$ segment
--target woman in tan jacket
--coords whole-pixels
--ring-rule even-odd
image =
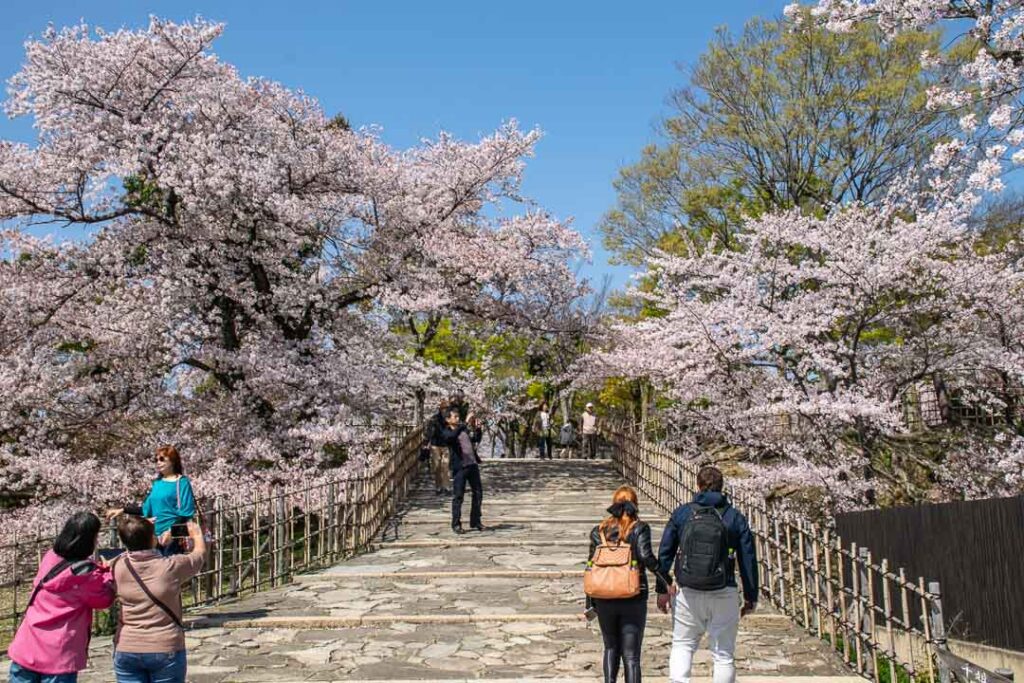
[[[206,549],[202,532],[195,523],[189,522],[187,526],[193,549],[187,554],[163,556],[157,548],[157,540],[152,522],[140,516],[122,514],[118,521],[118,534],[127,551],[114,560],[112,567],[117,596],[121,604],[121,617],[115,642],[114,668],[117,683],[185,683],[187,665],[182,617],[181,584],[197,575],[202,568]]]

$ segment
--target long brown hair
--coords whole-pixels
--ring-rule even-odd
[[[610,516],[604,519],[600,524],[600,528],[607,538],[610,530],[617,525],[618,529],[618,540],[625,541],[628,534],[632,528],[639,519],[639,514],[633,515],[623,513],[620,517]],[[630,503],[636,508],[638,508],[638,497],[636,491],[628,485],[625,485],[620,487],[614,492],[612,506],[622,503]]]

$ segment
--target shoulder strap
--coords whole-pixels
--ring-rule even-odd
[[[181,496],[180,489],[181,477],[180,474],[176,482],[176,492],[177,504],[176,511],[180,511],[181,507]]]
[[[184,627],[182,621],[167,605],[160,600],[150,591],[133,566],[129,558],[125,557],[125,565],[135,581],[150,600],[169,616],[176,625],[184,631]]]
[[[52,568],[37,584],[33,589],[32,593],[28,601],[26,608],[31,607],[40,590],[43,588],[44,584],[52,580],[65,569],[69,567],[73,563],[63,558],[59,563]]]

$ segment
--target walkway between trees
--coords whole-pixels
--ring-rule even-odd
[[[449,503],[424,486],[416,489],[371,551],[314,574],[298,575],[291,584],[193,614],[194,629],[188,632],[190,680],[195,682],[436,680],[596,681],[600,678],[601,642],[598,630],[579,619],[583,603],[582,578],[589,528],[601,517],[613,491],[623,480],[608,462],[513,460],[486,462],[483,471],[485,490],[484,519],[494,530],[455,536],[449,529]],[[796,681],[837,683],[864,679],[851,676],[821,642],[769,608],[742,621],[737,655],[741,681]],[[653,595],[644,649],[644,670],[648,680],[666,680],[671,621],[655,611]],[[93,644],[92,669],[80,678],[85,683],[111,681],[111,639],[98,637]],[[664,521],[652,505],[642,503],[658,539]],[[709,654],[700,653],[698,675],[709,675]]]

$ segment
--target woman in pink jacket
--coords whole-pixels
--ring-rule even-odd
[[[9,683],[76,683],[79,670],[85,669],[94,610],[108,608],[112,603],[115,595],[112,576],[108,568],[92,561],[100,528],[100,518],[89,512],[80,512],[69,519],[40,564],[26,612],[7,653],[11,659]]]

